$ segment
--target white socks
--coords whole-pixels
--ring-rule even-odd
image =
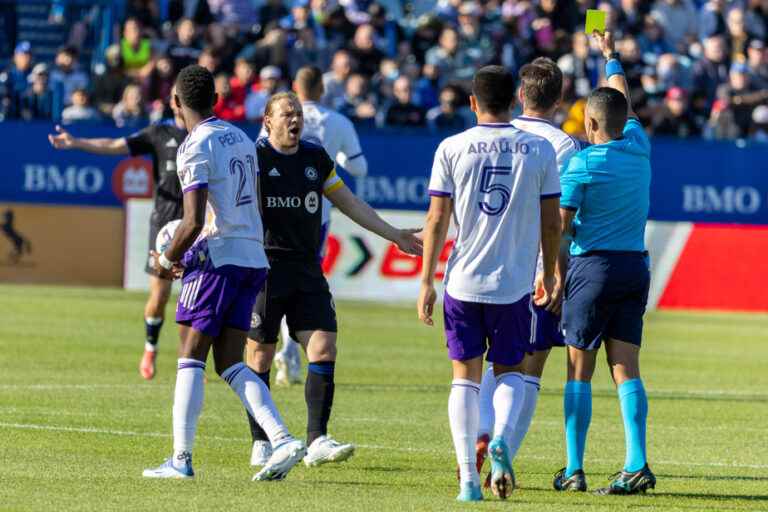
[[[278,412],[268,389],[262,380],[248,367],[244,363],[240,362],[227,369],[220,375],[238,395],[248,411],[267,435],[273,447],[277,446],[281,440],[291,437]]]
[[[478,437],[485,435],[491,436],[493,432],[494,419],[493,398],[496,386],[496,380],[493,371],[493,364],[489,363],[487,369],[483,374],[480,386],[479,399],[479,407],[480,415]]]
[[[501,435],[509,446],[521,412],[524,400],[525,387],[522,373],[516,372],[509,372],[496,376],[496,389],[493,396],[493,405],[495,413],[494,437]]]
[[[476,442],[478,435],[479,405],[479,396],[480,386],[475,382],[464,379],[453,379],[448,402],[448,409],[449,419],[460,475],[461,483],[472,482],[479,485],[479,476],[476,466]]]
[[[530,427],[535,412],[540,390],[540,378],[534,376],[524,375],[524,398],[522,407],[510,442],[509,441],[510,458],[514,459]]]
[[[291,337],[290,334],[286,319],[284,316],[281,323],[281,332],[282,346],[279,352],[280,353],[287,358],[296,357],[298,350],[298,342]]]
[[[192,453],[196,432],[198,420],[202,408],[204,393],[204,375],[205,363],[194,359],[180,358],[178,362],[177,377],[174,393],[173,418],[173,437],[174,453],[173,462],[178,461],[177,457],[184,452]]]

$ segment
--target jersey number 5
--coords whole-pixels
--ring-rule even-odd
[[[492,216],[496,216],[502,213],[506,209],[511,197],[511,192],[509,187],[500,183],[491,183],[493,176],[507,176],[511,175],[512,167],[484,167],[481,174],[480,191],[481,194],[487,194],[486,200],[477,202],[480,209],[483,213]],[[498,196],[498,200],[493,196]],[[495,207],[493,203],[498,203]]]
[[[238,187],[235,199],[235,204],[237,207],[252,203],[253,199],[253,195],[249,192],[245,190],[248,180],[248,175],[246,172],[245,165],[243,161],[237,158],[232,158],[230,162],[229,169],[231,176],[238,175]],[[246,158],[250,173],[251,179],[251,184],[255,183],[256,175],[256,168],[255,161],[252,155],[247,155]]]

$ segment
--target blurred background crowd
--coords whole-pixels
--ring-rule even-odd
[[[298,67],[313,64],[325,70],[323,103],[363,126],[458,131],[474,123],[467,103],[472,74],[480,66],[494,62],[515,70],[539,55],[553,58],[565,74],[563,101],[556,121],[573,136],[583,136],[584,97],[603,80],[603,59],[582,29],[587,8],[598,8],[607,12],[607,25],[616,35],[636,110],[651,133],[665,136],[768,141],[768,0],[437,0],[126,0],[113,18],[91,15],[84,0],[58,0],[40,3],[46,28],[58,27],[64,41],[46,56],[25,33],[19,21],[32,7],[2,0],[3,23],[13,31],[0,82],[0,118],[57,120],[67,123],[108,120],[125,127],[140,127],[169,115],[167,102],[176,73],[188,64],[198,63],[213,71],[220,98],[215,111],[223,120],[259,123],[269,94],[287,89]],[[102,52],[95,52],[92,43],[107,38]]]

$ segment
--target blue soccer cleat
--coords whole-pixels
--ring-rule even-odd
[[[184,453],[178,456],[178,460],[183,458],[183,464],[180,468],[173,465],[173,457],[166,460],[163,464],[156,468],[145,469],[143,472],[143,477],[150,478],[179,479],[189,479],[194,478],[194,473],[191,462],[191,457],[189,453]]]
[[[494,495],[502,499],[506,499],[511,494],[515,487],[515,476],[511,464],[508,447],[502,436],[496,436],[489,445],[488,449],[491,460],[491,489]]]
[[[460,492],[456,498],[457,501],[462,502],[466,502],[483,501],[483,495],[479,485],[472,482],[465,482],[460,485]]]

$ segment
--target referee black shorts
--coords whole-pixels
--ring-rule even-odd
[[[337,333],[337,322],[334,302],[319,262],[298,262],[276,261],[270,263],[271,267],[265,286],[257,298],[253,313],[249,338],[265,344],[277,344],[282,318],[285,317],[291,335],[295,337],[295,332],[320,330]]]

